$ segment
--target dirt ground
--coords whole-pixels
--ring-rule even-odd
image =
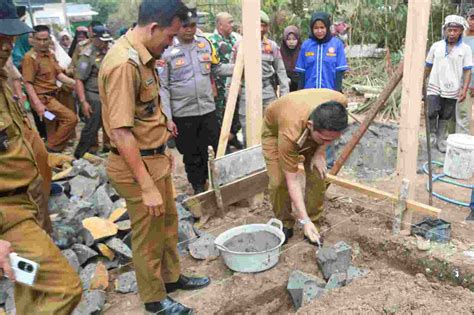
[[[391,223],[394,206],[383,200],[374,200],[345,189],[333,186],[327,192],[326,213],[321,231],[328,245],[343,240],[353,247],[353,265],[370,269],[369,275],[364,278],[358,279],[348,286],[332,291],[324,297],[300,309],[297,313],[306,314],[321,313],[325,314],[356,313],[398,314],[411,313],[421,314],[436,313],[474,314],[474,293],[465,287],[474,289],[474,260],[462,255],[463,250],[474,250],[474,224],[463,221],[469,211],[465,208],[457,207],[435,199],[433,204],[443,210],[441,217],[453,224],[453,241],[446,245],[433,246],[429,251],[418,251],[415,237],[391,237]],[[294,308],[286,287],[290,272],[295,269],[321,276],[316,263],[316,249],[303,240],[302,232],[296,228],[296,234],[282,249],[279,264],[270,270],[255,274],[236,273],[229,270],[220,258],[206,261],[198,261],[187,255],[181,257],[182,271],[187,274],[211,276],[212,284],[203,290],[191,292],[178,291],[170,296],[193,308],[197,314],[228,314],[237,313],[280,314],[295,313]],[[252,212],[246,207],[231,206],[225,218],[212,219],[203,228],[206,232],[216,235],[232,227],[244,224],[266,222],[273,216],[267,200],[262,207]],[[111,282],[104,314],[121,314],[132,315],[145,313],[138,294],[116,294]],[[176,153],[178,165],[175,177],[178,193],[190,189],[186,182],[180,157]],[[424,187],[427,176],[419,175],[416,187],[416,199],[426,203],[428,196]],[[365,183],[389,191],[394,191],[395,183],[394,178],[386,178],[381,181]],[[452,187],[437,185],[438,191],[448,194],[454,194]],[[422,217],[415,215],[414,223]],[[116,278],[118,270],[110,278]]]

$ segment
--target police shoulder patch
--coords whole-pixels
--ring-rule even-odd
[[[135,49],[131,48],[129,48],[128,51],[128,56],[130,60],[131,60],[138,65],[140,64],[140,61],[138,53]]]

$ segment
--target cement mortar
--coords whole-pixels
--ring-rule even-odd
[[[224,243],[224,246],[230,250],[236,252],[248,252],[246,253],[255,252],[253,253],[266,251],[275,248],[280,243],[280,239],[272,233],[264,231],[258,231],[260,232],[248,233],[243,233],[232,238]]]

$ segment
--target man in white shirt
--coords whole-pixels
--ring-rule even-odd
[[[443,27],[445,39],[437,42],[433,44],[428,54],[426,61],[426,76],[429,76],[427,88],[427,101],[429,108],[430,129],[432,136],[431,140],[433,145],[435,144],[440,152],[446,153],[446,137],[449,121],[454,115],[457,101],[462,102],[466,97],[468,90],[471,77],[472,59],[472,52],[470,47],[464,43],[462,35],[464,30],[467,26],[466,20],[461,16],[451,15],[446,17]]]

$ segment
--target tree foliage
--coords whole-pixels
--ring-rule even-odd
[[[344,21],[351,25],[350,36],[350,44],[360,44],[375,43],[381,47],[388,47],[392,51],[398,51],[403,48],[406,29],[406,23],[408,7],[406,0],[261,0],[261,8],[270,15],[272,22],[270,26],[270,36],[280,43],[284,27],[291,25],[299,26],[303,37],[307,36],[309,29],[309,23],[312,13],[316,11],[325,11],[332,16],[333,21]],[[430,43],[441,38],[441,27],[445,16],[449,14],[464,14],[465,8],[447,1],[439,0],[433,0],[429,37]],[[229,11],[237,21],[241,19],[241,0],[196,0],[199,10],[208,12],[213,16],[220,11]]]
[[[121,1],[119,0],[77,0],[78,3],[90,4],[93,9],[99,13],[98,16],[97,16],[93,18],[103,23],[107,23],[110,15],[116,12],[118,6]]]

